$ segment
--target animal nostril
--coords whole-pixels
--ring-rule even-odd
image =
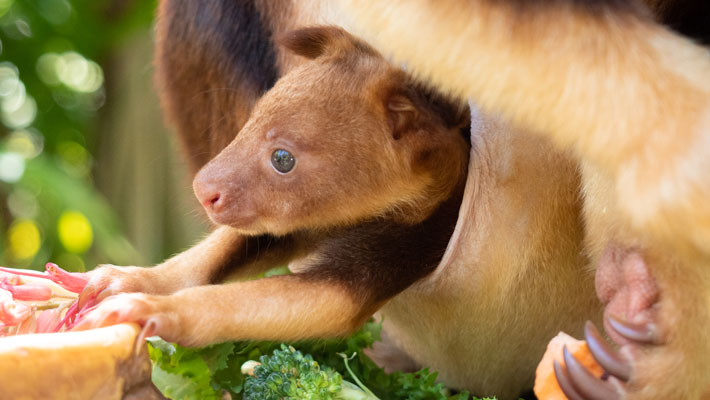
[[[193,186],[194,192],[198,200],[207,212],[220,212],[225,203],[226,197],[229,197],[219,179],[213,175],[207,167],[198,173],[193,182]]]
[[[220,204],[219,202],[221,198],[221,194],[218,192],[211,196],[207,197],[203,204],[204,207],[209,209],[210,208],[214,209],[218,208]]]

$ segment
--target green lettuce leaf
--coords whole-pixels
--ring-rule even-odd
[[[169,399],[220,399],[226,392],[235,400],[241,399],[245,377],[241,372],[241,365],[248,360],[257,360],[263,355],[271,355],[275,349],[280,348],[280,342],[231,342],[214,345],[199,349],[187,348],[166,342],[159,338],[149,338],[149,352],[153,365],[153,382]],[[453,394],[441,384],[436,382],[437,373],[425,369],[412,373],[398,373],[387,374],[363,353],[363,349],[370,347],[380,337],[381,323],[370,321],[352,336],[343,339],[307,341],[288,344],[305,354],[309,354],[321,365],[332,368],[341,374],[347,381],[356,381],[345,368],[343,358],[337,353],[356,354],[349,362],[349,366],[360,381],[382,400],[464,400],[472,398],[468,392]]]

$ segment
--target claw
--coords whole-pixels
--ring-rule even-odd
[[[585,400],[577,391],[572,383],[570,378],[565,367],[561,366],[557,360],[553,360],[553,367],[557,381],[562,391],[569,400]]]
[[[641,324],[636,324],[628,322],[622,322],[618,319],[609,315],[607,319],[611,328],[619,335],[625,338],[639,343],[648,344],[659,344],[659,339],[658,339],[655,325],[651,323]]]
[[[83,309],[86,304],[91,300],[95,298],[97,292],[96,292],[95,288],[89,285],[87,285],[87,287],[80,293],[78,298],[77,300],[77,304],[79,309]]]
[[[619,355],[616,351],[612,349],[602,337],[596,327],[591,321],[587,321],[585,325],[585,338],[590,351],[594,358],[602,367],[605,371],[621,380],[626,381],[630,380],[631,370],[631,365]]]
[[[134,354],[139,354],[144,349],[145,345],[146,338],[154,336],[157,329],[157,324],[153,319],[149,319],[141,330],[136,340],[134,347]]]
[[[585,399],[594,400],[612,400],[620,398],[614,387],[607,381],[603,381],[593,376],[583,365],[579,363],[573,355],[569,352],[565,346],[563,349],[563,355],[570,380],[573,385],[576,389]]]

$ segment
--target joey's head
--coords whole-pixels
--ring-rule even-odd
[[[452,105],[418,85],[401,70],[391,65],[373,49],[337,27],[312,27],[293,31],[279,40],[285,47],[310,60],[281,78],[257,103],[249,120],[234,141],[200,171],[193,182],[195,193],[213,221],[234,227],[248,234],[282,234],[305,229],[321,229],[352,224],[377,216],[387,216],[409,223],[416,223],[424,219],[447,197],[463,177],[469,149],[459,130],[467,121],[468,112],[462,107]]]

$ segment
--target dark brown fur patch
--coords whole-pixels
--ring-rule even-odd
[[[696,40],[705,45],[710,44],[710,1],[706,0],[683,0],[665,1],[664,0],[653,2],[653,8],[659,21],[680,33]]]
[[[433,271],[439,263],[445,251],[456,224],[463,190],[461,185],[456,193],[436,209],[434,213],[421,223],[414,225],[408,225],[384,219],[375,219],[335,233],[324,239],[316,250],[318,257],[321,261],[306,273],[312,279],[333,281],[345,286],[357,298],[367,300],[371,306],[382,303]]]
[[[167,119],[176,126],[183,150],[188,154],[192,173],[196,171],[231,141],[246,121],[253,105],[264,92],[273,86],[279,75],[276,65],[276,53],[271,39],[272,33],[266,24],[262,23],[262,16],[253,1],[232,1],[228,0],[206,1],[162,0],[160,6],[157,26],[156,67],[156,80]]]
[[[246,237],[245,242],[234,249],[229,249],[230,257],[220,268],[214,270],[209,279],[209,284],[216,284],[224,282],[234,270],[249,264],[260,262],[264,262],[276,267],[279,262],[286,262],[292,254],[296,244],[291,236],[280,237],[276,237],[272,235],[262,235],[254,237]]]
[[[276,54],[271,38],[272,32],[262,21],[262,16],[253,1],[236,1],[232,0],[200,1],[171,0],[174,4],[173,10],[177,14],[172,18],[168,29],[171,35],[175,35],[177,40],[191,40],[195,46],[204,46],[206,54],[211,62],[246,79],[260,91],[264,92],[272,87],[278,78],[278,72],[276,68]]]

